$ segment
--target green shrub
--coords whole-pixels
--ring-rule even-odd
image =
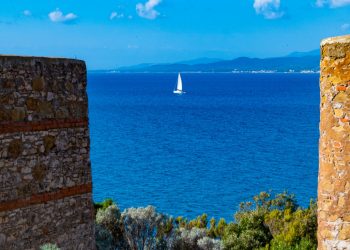
[[[45,244],[40,247],[40,250],[60,250],[60,248],[58,248],[56,244],[46,243],[48,244]]]
[[[105,228],[101,225],[97,224],[95,226],[95,237],[97,250],[111,250],[115,249],[115,245],[113,237],[111,233]]]
[[[95,227],[100,230],[96,230],[96,241],[100,246],[104,245],[103,241],[107,241],[110,242],[106,245],[111,244],[116,248],[120,248],[124,247],[124,243],[123,236],[124,232],[123,225],[121,218],[121,214],[120,210],[117,205],[113,203],[113,204],[106,208],[102,208],[98,210],[96,214],[96,222],[97,226]],[[101,249],[106,249],[104,248],[98,248]],[[110,248],[105,248],[108,249]]]
[[[275,250],[286,249],[291,249],[295,250],[300,249],[317,249],[316,233],[317,227],[316,203],[311,201],[309,207],[305,209],[298,207],[297,202],[294,196],[285,192],[281,194],[277,194],[273,199],[269,193],[263,192],[253,198],[254,202],[249,202],[241,203],[239,211],[235,215],[236,223],[230,223],[225,229],[224,236],[222,237],[225,249],[271,249]]]
[[[195,227],[188,229],[184,228],[180,228],[176,231],[177,233],[175,237],[175,239],[174,244],[172,249],[191,250],[200,250],[200,248],[198,244],[200,240],[207,237],[207,230],[203,228],[200,228]]]
[[[305,209],[298,208],[297,210],[293,212],[289,209],[281,210],[274,210],[266,214],[265,220],[270,229],[272,233],[274,238],[270,244],[275,247],[282,244],[282,242],[284,246],[292,247],[292,249],[299,249],[302,245],[303,249],[312,249],[316,248],[317,244],[316,234],[317,226],[317,210],[315,202],[311,201],[309,207]],[[281,249],[280,247],[275,249]]]
[[[127,244],[131,249],[156,249],[158,245],[162,245],[166,242],[172,228],[167,217],[167,216],[157,212],[155,208],[151,206],[144,208],[130,208],[125,210],[122,214],[121,218],[123,223],[124,233],[123,237]],[[172,225],[172,220],[170,220]]]
[[[297,245],[292,246],[286,242],[282,240],[283,241],[278,240],[274,240],[270,248],[268,249],[273,250],[316,250],[318,245],[308,239],[304,238],[302,238],[299,243],[295,244]]]
[[[223,245],[221,240],[214,239],[207,237],[206,237],[199,239],[197,242],[197,244],[200,250],[221,250],[223,249]]]
[[[253,249],[268,250],[317,250],[316,232],[317,228],[316,203],[311,201],[309,207],[305,209],[299,207],[294,195],[285,192],[274,196],[266,192],[262,192],[251,201],[241,203],[238,212],[234,215],[235,221],[228,223],[222,218],[217,222],[213,217],[208,223],[208,217],[205,213],[192,220],[180,216],[174,219],[158,212],[151,206],[144,208],[130,208],[121,213],[117,205],[110,199],[95,204],[96,211],[96,243],[98,249],[146,249],[165,250],[169,249],[178,250],[249,250]]]
[[[94,203],[94,208],[96,212],[101,209],[104,210],[108,208],[110,206],[116,203],[110,198],[108,198],[103,201],[102,202],[98,202]]]

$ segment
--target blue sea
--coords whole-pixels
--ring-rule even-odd
[[[141,206],[154,205],[161,212],[175,216],[185,216],[191,219],[205,212],[211,217],[231,219],[240,202],[249,200],[255,195],[262,191],[282,192],[286,190],[295,194],[301,206],[308,206],[310,198],[317,198],[319,99],[319,74],[182,74],[186,94],[178,97],[172,93],[177,80],[177,74],[131,74],[89,73],[88,84],[92,168],[93,176],[93,196],[95,201],[100,201],[107,197],[113,198],[121,209]]]

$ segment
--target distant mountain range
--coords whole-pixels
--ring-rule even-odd
[[[314,50],[306,52],[294,52],[286,56],[289,57],[297,57],[312,56],[320,56],[320,51],[321,50],[318,49]]]
[[[210,58],[201,58],[193,60],[174,63],[162,64],[143,64],[132,66],[118,68],[113,72],[135,73],[148,72],[152,73],[161,72],[238,72],[268,72],[299,72],[306,73],[319,71],[320,51],[317,50],[306,52],[294,52],[286,56],[282,57],[267,58],[263,59],[257,58],[241,57],[231,60],[225,60]]]

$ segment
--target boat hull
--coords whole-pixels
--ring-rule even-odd
[[[176,94],[181,95],[185,93],[184,91],[176,90],[174,90],[173,93]]]

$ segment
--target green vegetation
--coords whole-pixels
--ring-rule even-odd
[[[40,247],[40,250],[59,250],[61,249],[57,247],[57,245],[49,243],[45,244]]]
[[[182,217],[173,218],[157,212],[155,208],[151,206],[144,208],[131,208],[121,212],[117,205],[110,199],[95,205],[96,211],[96,242],[98,250],[111,249],[127,249],[134,250],[148,249],[163,250],[167,249],[182,250],[249,250],[253,249],[264,250],[317,250],[316,231],[317,227],[316,206],[315,201],[310,201],[309,207],[304,209],[299,207],[294,196],[285,192],[272,197],[270,193],[263,192],[253,198],[253,201],[241,203],[238,211],[234,217],[234,221],[228,223],[223,219],[217,221],[212,217],[209,221],[208,216],[204,214],[192,220]]]

